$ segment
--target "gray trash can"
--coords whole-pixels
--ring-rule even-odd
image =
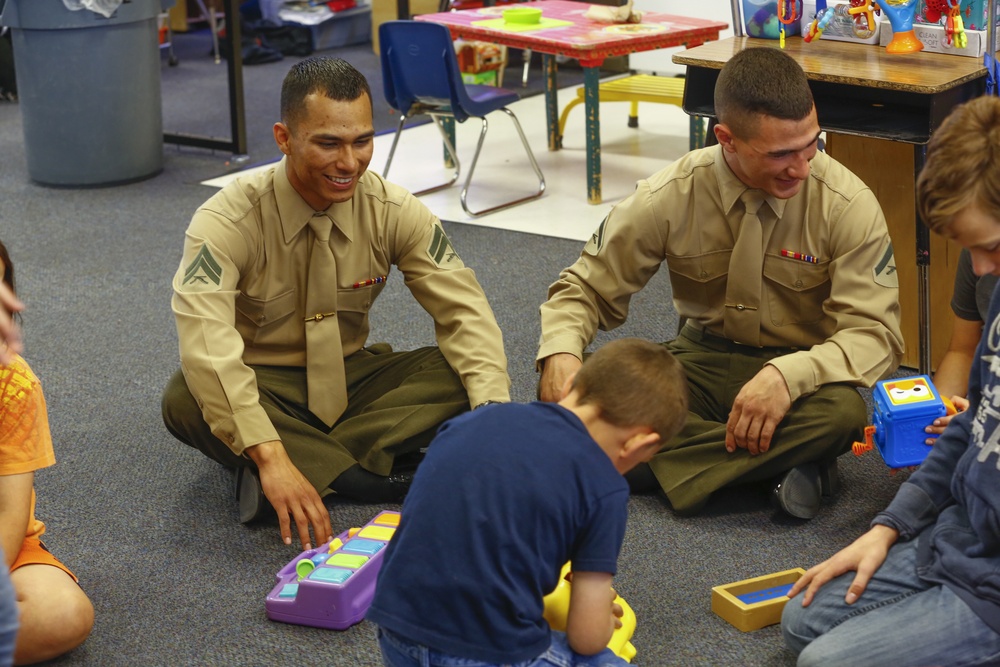
[[[6,0],[0,22],[11,28],[29,178],[41,184],[57,186],[101,186],[119,184],[148,178],[162,171],[163,145],[160,64],[156,16],[161,10],[161,0],[127,0],[108,18],[87,9],[69,11],[61,0]]]

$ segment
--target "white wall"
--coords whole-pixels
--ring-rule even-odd
[[[651,11],[695,18],[713,19],[725,22],[731,26],[733,21],[730,0],[634,0],[634,8],[644,11]],[[684,47],[634,53],[629,56],[629,68],[640,72],[671,76],[684,73],[685,67],[671,63],[672,54],[684,50]],[[720,33],[720,38],[730,37],[734,34],[731,27]]]

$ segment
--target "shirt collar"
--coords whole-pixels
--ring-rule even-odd
[[[737,205],[742,194],[750,188],[738,178],[726,162],[722,146],[717,145],[718,157],[715,163],[715,170],[720,192],[723,209],[728,216]],[[768,194],[763,199],[775,214],[776,218],[780,219],[787,201]]]
[[[294,188],[287,177],[287,158],[283,157],[275,168],[273,179],[273,185],[280,223],[285,242],[290,243],[307,226],[310,219],[317,213],[301,196]],[[336,229],[349,241],[353,238],[352,231],[354,220],[354,202],[362,187],[359,181],[354,197],[346,202],[332,204],[324,211],[332,220]]]

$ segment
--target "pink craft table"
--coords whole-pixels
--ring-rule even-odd
[[[728,27],[727,23],[645,11],[640,24],[610,24],[593,21],[583,16],[591,5],[569,0],[540,0],[516,6],[534,6],[542,9],[543,23],[538,29],[515,31],[501,25],[480,25],[484,21],[502,19],[503,6],[419,15],[415,19],[443,24],[448,27],[453,37],[484,41],[542,53],[546,80],[546,110],[549,150],[561,149],[561,139],[558,128],[557,71],[555,56],[566,56],[579,61],[584,73],[586,122],[587,194],[588,203],[597,204],[601,202],[601,176],[599,98],[599,67],[606,58],[644,51],[685,45],[691,47],[719,38],[720,31]],[[561,22],[557,25],[544,25],[550,22]]]

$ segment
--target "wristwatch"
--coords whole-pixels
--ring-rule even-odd
[[[499,401],[491,400],[487,400],[480,403],[473,407],[473,411],[487,405],[494,404],[500,404],[500,402]]]

